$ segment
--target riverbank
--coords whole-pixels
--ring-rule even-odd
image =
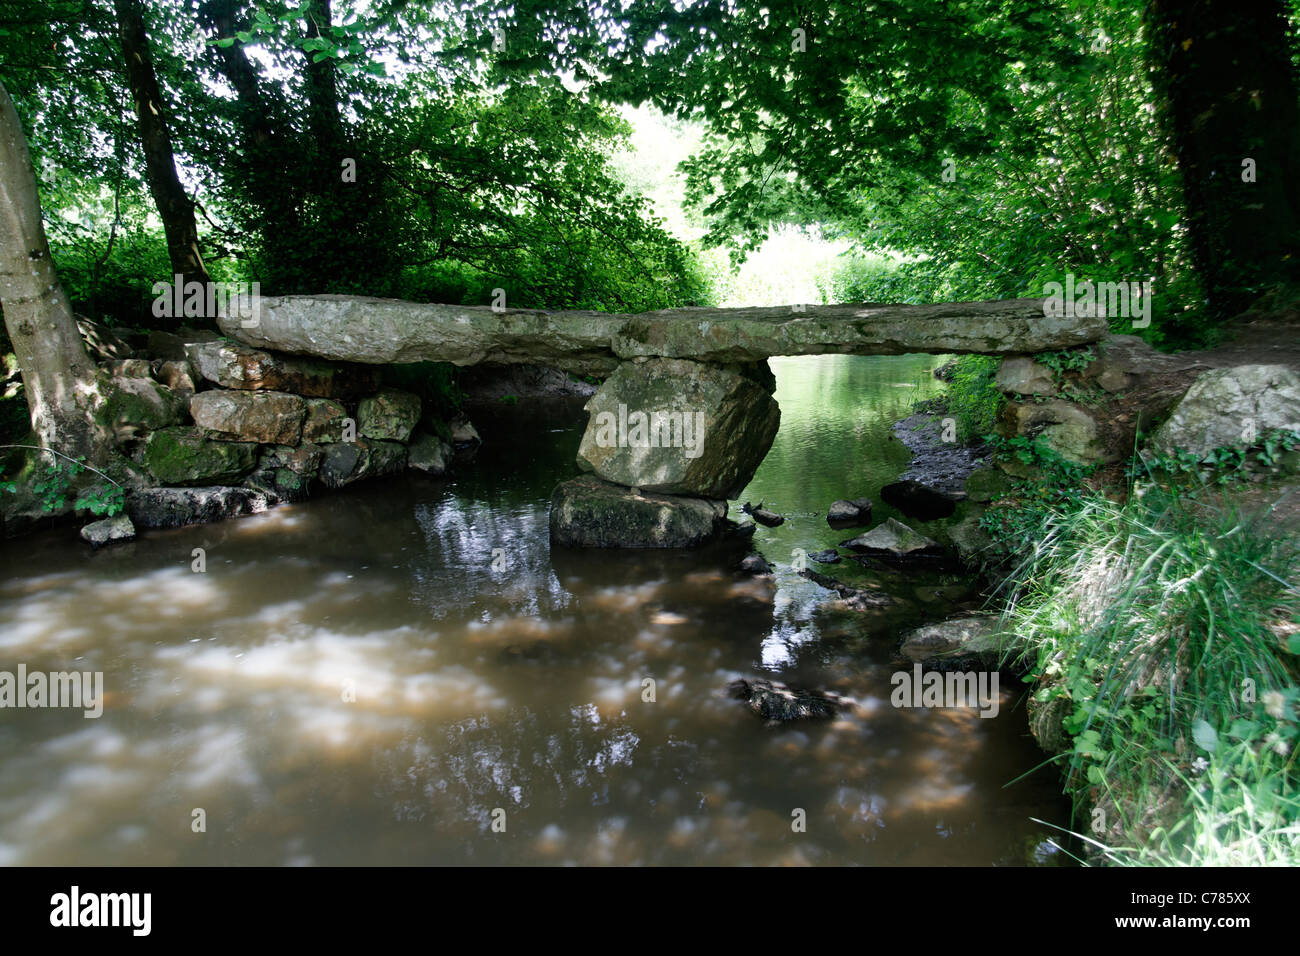
[[[1076,807],[1071,829],[1085,844],[1090,861],[1117,864],[1295,865],[1300,859],[1300,775],[1296,768],[1300,601],[1296,585],[1300,498],[1300,396],[1294,323],[1274,321],[1247,326],[1241,338],[1212,351],[1165,356],[1118,336],[1091,350],[1003,363],[997,379],[1004,401],[993,442],[993,470],[977,473],[967,487],[996,488],[977,524],[982,541],[965,557],[995,582],[1001,664],[1026,674],[1029,725]]]

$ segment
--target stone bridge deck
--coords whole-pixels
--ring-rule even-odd
[[[219,318],[223,332],[251,346],[342,361],[377,364],[437,361],[465,365],[484,363],[552,365],[577,373],[609,374],[625,360],[643,357],[677,358],[724,364],[751,362],[779,355],[835,354],[886,355],[913,353],[1029,354],[1099,341],[1108,331],[1105,317],[1055,317],[1045,314],[1043,298],[921,305],[855,304],[736,308],[684,308],[632,314],[581,311],[497,310],[488,307],[426,304],[379,298],[322,295],[253,298],[251,312]]]

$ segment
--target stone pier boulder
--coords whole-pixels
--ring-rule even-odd
[[[646,493],[609,483],[588,475],[562,482],[553,493],[550,509],[550,535],[553,543],[570,547],[595,548],[686,548],[698,546],[725,532],[727,507],[724,501]]]
[[[210,440],[201,429],[189,427],[172,427],[155,431],[149,438],[144,449],[144,463],[156,480],[165,485],[213,485],[236,481],[253,470],[256,462],[256,444]]]
[[[1080,405],[1060,399],[1054,399],[1043,404],[1008,402],[1001,414],[997,429],[1004,437],[1020,436],[1039,439],[1050,449],[1070,461],[1082,465],[1116,461],[1120,456],[1118,450],[1107,447],[1102,430],[1094,414]]]
[[[605,480],[645,491],[717,499],[734,498],[748,483],[770,447],[779,426],[779,408],[769,392],[749,375],[723,367],[679,359],[653,359],[620,365],[585,406],[591,416],[578,453],[579,466]]]
[[[431,476],[440,476],[446,473],[454,457],[454,448],[440,437],[426,433],[418,433],[408,445],[408,467],[421,471]]]
[[[331,443],[345,440],[344,429],[349,417],[346,409],[342,403],[329,399],[309,398],[305,399],[306,411],[302,429],[302,438],[303,442],[322,443]]]
[[[282,391],[310,397],[354,397],[374,390],[378,383],[378,369],[363,366],[338,364],[316,359],[286,356],[233,343],[218,341],[187,345],[186,353],[204,379],[228,389]]]
[[[394,473],[403,469],[407,462],[407,447],[397,442],[360,438],[353,442],[340,442],[324,446],[324,451],[320,467],[320,480],[329,487],[338,488],[365,479]]]
[[[385,388],[376,394],[362,400],[358,407],[358,431],[364,437],[378,440],[407,441],[421,418],[421,405],[419,397],[413,393],[391,388]]]
[[[190,400],[190,411],[196,425],[208,431],[211,437],[225,441],[248,441],[265,444],[292,445],[301,442],[303,423],[307,409],[303,398],[292,394],[270,391],[211,390],[197,394]]]
[[[143,437],[153,431],[179,424],[184,410],[184,400],[174,392],[147,377],[121,377],[109,379],[105,391],[104,418],[120,440],[135,437]]]

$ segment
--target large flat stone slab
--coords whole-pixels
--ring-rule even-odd
[[[776,355],[948,353],[1025,354],[1097,342],[1108,333],[1106,318],[1054,316],[1045,315],[1043,299],[912,305],[865,304],[789,306],[733,309],[699,308],[670,309],[633,315],[582,311],[494,310],[485,306],[438,305],[356,296],[289,296],[255,298],[256,324],[246,328],[239,317],[220,317],[223,332],[253,347],[351,362],[374,364],[441,361],[457,364],[544,364],[584,373],[607,374],[623,360],[639,357],[689,358],[718,363],[752,362]]]

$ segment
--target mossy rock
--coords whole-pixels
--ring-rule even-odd
[[[144,462],[153,476],[164,485],[194,486],[231,483],[252,471],[256,463],[256,444],[208,440],[200,429],[191,427],[172,427],[153,432],[144,450]]]
[[[1006,494],[1013,489],[1014,483],[1005,473],[993,468],[985,467],[974,470],[967,478],[964,487],[969,499],[974,502],[989,502]]]
[[[120,435],[125,431],[138,432],[151,432],[180,423],[184,410],[184,401],[169,389],[147,378],[119,378],[108,381],[104,387],[105,399],[99,414],[102,421]]]

